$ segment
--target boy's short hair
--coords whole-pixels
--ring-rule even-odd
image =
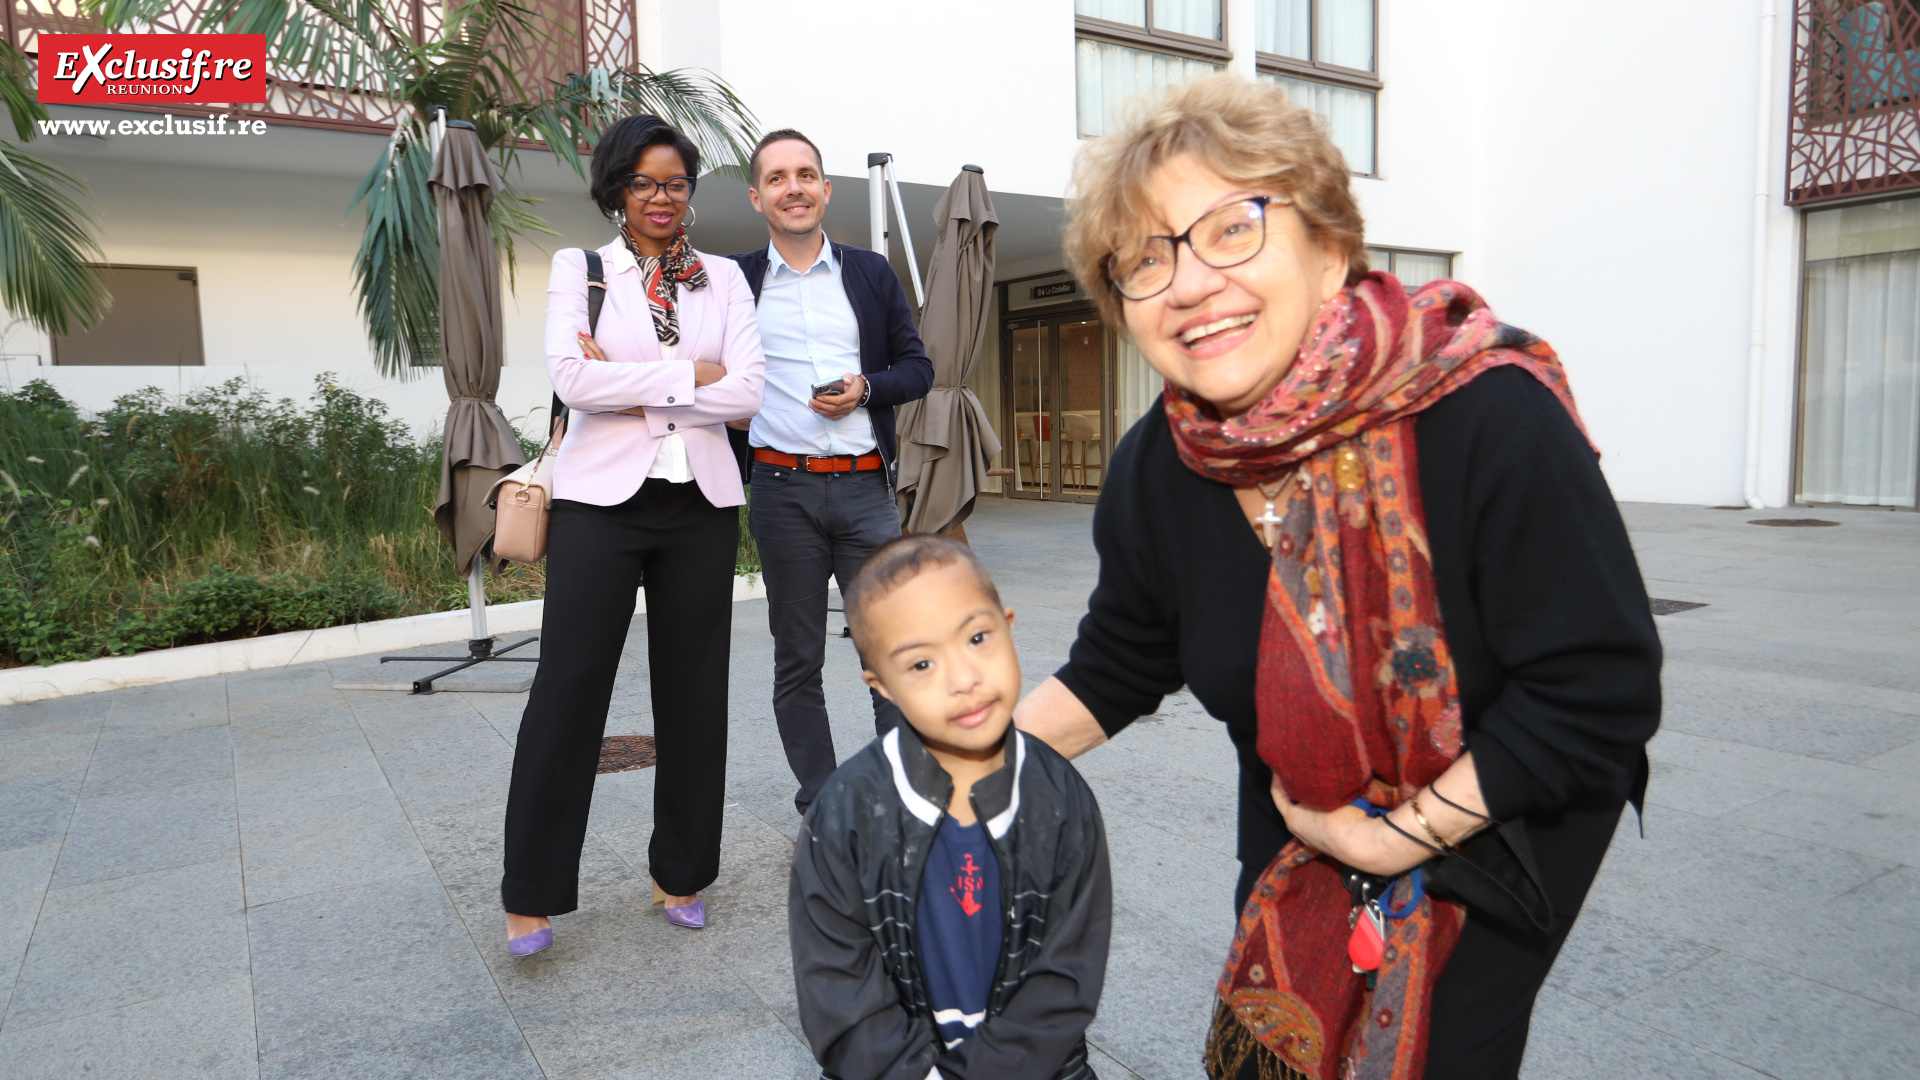
[[[842,589],[844,613],[856,645],[865,663],[866,649],[865,611],[868,605],[884,597],[906,582],[929,570],[959,564],[969,568],[998,611],[1003,605],[996,587],[975,553],[966,544],[939,534],[909,534],[889,540],[870,553],[851,582]]]

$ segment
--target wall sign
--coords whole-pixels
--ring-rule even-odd
[[[119,34],[41,34],[38,40],[38,98],[45,104],[161,104],[184,103],[252,104],[265,103],[265,36],[260,34],[212,34],[170,35],[123,33]]]

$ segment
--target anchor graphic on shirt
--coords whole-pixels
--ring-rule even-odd
[[[975,863],[972,853],[963,855],[963,873],[955,879],[955,884],[949,889],[957,899],[963,912],[970,917],[978,913],[983,906],[975,895],[984,888],[984,880],[979,875],[979,869]]]

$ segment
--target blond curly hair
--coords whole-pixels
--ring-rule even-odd
[[[1367,273],[1363,220],[1350,188],[1348,166],[1317,115],[1292,103],[1283,88],[1220,73],[1171,90],[1160,102],[1136,111],[1117,132],[1088,141],[1077,158],[1064,241],[1069,267],[1111,326],[1124,326],[1120,297],[1106,272],[1110,256],[1126,254],[1148,234],[1145,223],[1156,209],[1148,184],[1156,169],[1170,159],[1190,153],[1229,181],[1285,194],[1304,221],[1310,238],[1348,259],[1350,286]]]

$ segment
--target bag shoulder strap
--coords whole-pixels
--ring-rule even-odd
[[[587,281],[587,299],[589,322],[589,334],[597,333],[597,325],[604,301],[605,291],[605,278],[603,261],[598,251],[582,248],[585,259],[585,274]],[[549,415],[553,418],[555,434],[562,430],[568,413],[567,407],[561,402],[556,392],[553,396]]]
[[[589,249],[583,249],[586,263],[587,293],[590,335],[597,332],[597,324],[605,296],[605,282],[603,262],[599,252]]]

